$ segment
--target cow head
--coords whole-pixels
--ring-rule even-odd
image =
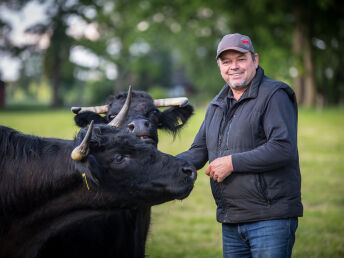
[[[166,130],[175,135],[179,130],[187,121],[193,113],[193,109],[191,105],[187,104],[187,98],[178,98],[154,100],[150,95],[142,91],[133,91],[131,103],[127,117],[123,123],[122,128],[125,128],[132,133],[143,140],[156,146],[158,141],[158,137],[157,130],[160,129]],[[128,95],[125,91],[109,98],[107,104],[103,106],[91,107],[84,108],[78,107],[73,107],[72,110],[77,115],[73,118],[78,126],[83,127],[90,123],[92,119],[97,123],[108,123],[117,116],[123,105]],[[158,107],[173,106],[161,112]],[[102,113],[106,114],[104,116],[98,115]]]
[[[119,202],[123,204],[124,209],[129,206],[149,206],[158,204],[175,199],[182,199],[188,196],[192,189],[196,176],[196,172],[195,168],[185,161],[169,155],[159,152],[152,144],[147,144],[136,137],[132,134],[113,126],[99,124],[93,126],[93,121],[88,128],[81,129],[75,140],[76,147],[72,153],[72,157],[75,161],[75,167],[81,173],[85,173],[85,191],[87,187],[90,192],[94,192],[99,198],[99,205],[101,206],[103,200],[107,207],[111,203],[118,208]]]

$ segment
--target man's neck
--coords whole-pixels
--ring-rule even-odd
[[[239,89],[235,89],[231,88],[233,95],[234,98],[237,102],[246,90],[247,90],[248,86],[247,87]]]

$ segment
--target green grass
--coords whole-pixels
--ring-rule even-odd
[[[321,112],[314,110],[299,110],[299,144],[300,162],[302,177],[302,195],[304,207],[304,217],[300,219],[293,253],[293,257],[344,257],[344,115],[344,109],[327,109]],[[193,191],[187,199],[182,201],[174,201],[153,207],[151,228],[147,243],[147,256],[155,258],[173,258],[177,257],[202,258],[221,257],[221,226],[215,219],[215,205],[210,191],[209,180],[203,169],[198,172],[198,178]],[[49,137],[56,137],[71,139],[78,130],[72,119],[73,115],[67,110],[29,110],[25,111],[11,110],[2,110],[0,114],[0,124],[12,127],[23,132]],[[160,133],[159,149],[170,154],[177,154],[185,150],[190,146],[203,118],[205,109],[199,108],[191,120],[174,140],[172,136],[166,133]]]

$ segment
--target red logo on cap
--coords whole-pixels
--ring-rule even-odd
[[[242,43],[246,43],[249,44],[249,41],[246,40],[242,40]]]

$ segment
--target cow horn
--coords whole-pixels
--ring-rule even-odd
[[[188,98],[184,97],[177,97],[179,98],[174,98],[156,99],[154,101],[154,105],[157,107],[162,107],[175,106],[184,107],[188,102]]]
[[[88,148],[90,138],[91,138],[94,121],[92,120],[90,124],[87,132],[84,138],[79,146],[75,147],[71,154],[71,158],[74,160],[79,161],[81,160],[88,155],[89,150],[89,146]]]
[[[128,91],[127,97],[125,102],[122,108],[118,114],[112,121],[108,123],[108,125],[118,127],[120,127],[123,123],[128,113],[131,101],[132,89],[131,85],[130,84]]]
[[[96,113],[101,114],[108,112],[109,106],[107,105],[103,105],[101,106],[85,107],[73,107],[72,106],[71,111],[76,114],[87,111],[91,111]]]

